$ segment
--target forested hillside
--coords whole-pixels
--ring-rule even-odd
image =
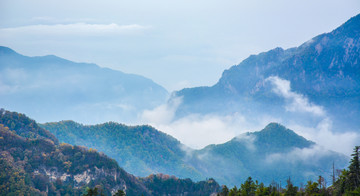
[[[52,141],[56,144],[58,144],[58,139],[52,134],[48,131],[42,128],[33,120],[29,118],[23,114],[14,112],[7,111],[1,108],[0,111],[0,124],[2,124],[6,127],[7,127],[11,130],[15,131],[18,135],[26,138],[35,139],[40,139],[40,138],[53,140]]]
[[[325,179],[330,179],[332,165],[333,161],[338,168],[344,168],[349,158],[344,155],[321,148],[311,141],[307,140],[281,125],[276,123],[271,123],[261,131],[240,135],[225,143],[216,145],[210,145],[198,151],[187,147],[174,138],[149,126],[128,126],[112,122],[96,125],[84,125],[70,121],[60,121],[62,122],[41,124],[41,126],[54,134],[62,142],[94,148],[105,153],[116,160],[125,170],[140,176],[147,176],[152,173],[163,173],[183,178],[190,178],[194,180],[199,180],[212,177],[220,183],[232,186],[239,182],[244,181],[249,176],[270,184],[273,180],[285,182],[288,177],[292,177],[293,182],[297,185],[310,179],[315,180],[319,175],[323,175]]]
[[[147,176],[154,173],[162,173],[174,175],[183,178],[190,177],[195,180],[203,179],[200,173],[191,166],[185,163],[183,159],[185,155],[184,149],[188,148],[171,136],[157,130],[150,126],[128,126],[113,122],[95,125],[84,125],[71,121],[63,121],[55,123],[49,123],[41,124],[40,126],[50,131],[62,142],[94,148],[105,153],[116,160],[125,170],[139,176]]]
[[[168,175],[153,175],[146,178],[138,178],[128,173],[117,165],[116,161],[99,152],[95,149],[63,143],[56,145],[54,141],[46,138],[32,137],[22,137],[5,125],[0,122],[0,164],[1,168],[0,179],[0,192],[5,195],[22,195],[26,194],[35,195],[82,195],[94,190],[105,195],[111,195],[115,193],[119,190],[123,190],[128,195],[158,195],[158,193],[169,195],[180,195],[185,192],[191,195],[196,195],[199,193],[206,195],[219,191],[220,186],[212,179],[196,183],[189,179],[182,180],[175,177],[165,177]],[[12,125],[22,131],[25,136],[29,135],[34,136],[39,132],[38,128],[31,129],[27,128],[27,122],[31,122],[33,127],[38,127],[36,122],[19,113],[2,110],[3,115],[1,116],[0,121]],[[55,137],[50,133],[47,135],[52,138]],[[41,128],[42,131],[47,131]]]

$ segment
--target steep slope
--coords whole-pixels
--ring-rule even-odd
[[[177,176],[182,178],[191,177],[196,180],[203,179],[200,173],[190,166],[184,163],[183,158],[186,155],[182,148],[187,148],[174,138],[149,126],[128,126],[112,122],[91,126],[87,126],[71,121],[62,121],[55,123],[46,123],[39,126],[48,130],[56,136],[62,142],[94,148],[105,153],[113,158],[127,171],[139,176],[147,176],[153,173],[163,173]]]
[[[319,174],[330,180],[331,169],[333,161],[340,168],[344,168],[349,160],[346,156],[322,148],[300,136],[291,130],[287,129],[283,126],[276,123],[271,123],[259,132],[247,133],[239,136],[223,144],[215,145],[210,145],[199,151],[195,151],[189,161],[194,167],[203,172],[208,176],[212,176],[221,183],[232,185],[236,185],[244,181],[250,176],[263,182],[269,185],[272,181],[283,182],[291,176],[292,181],[296,184],[304,183],[309,180],[316,180]]]
[[[278,48],[256,55],[252,55],[239,64],[224,71],[218,83],[211,87],[203,87],[184,89],[174,93],[174,97],[182,97],[183,103],[178,107],[177,115],[181,117],[190,113],[224,113],[239,112],[250,117],[255,117],[261,114],[265,114],[282,118],[295,118],[283,109],[287,100],[275,93],[269,77],[276,77],[290,82],[291,91],[307,98],[310,102],[323,107],[334,122],[335,127],[342,130],[346,128],[360,130],[360,124],[358,118],[360,112],[360,15],[357,15],[332,32],[320,35],[297,47],[285,50]],[[306,114],[301,117],[306,118]]]
[[[99,123],[112,120],[115,121],[128,122],[137,117],[138,113],[145,109],[150,109],[164,102],[167,97],[167,91],[162,87],[150,80],[141,76],[131,74],[127,74],[106,68],[101,68],[95,64],[79,63],[72,62],[55,56],[31,57],[23,56],[8,48],[4,47],[0,47],[0,88],[0,99],[1,107],[25,113],[42,122],[47,122],[71,119],[85,123]]]
[[[96,187],[106,195],[112,195],[118,190],[124,190],[127,195],[157,195],[162,194],[175,196],[184,194],[197,195],[201,192],[203,196],[218,192],[221,187],[212,179],[195,183],[189,179],[179,179],[173,176],[169,176],[160,174],[156,175],[151,175],[145,178],[138,178],[128,173],[117,165],[115,160],[110,158],[94,149],[81,146],[74,146],[64,143],[56,146],[52,140],[43,137],[31,138],[27,138],[17,135],[18,132],[12,130],[0,123],[0,192],[3,194],[24,195],[28,194],[35,195],[81,195],[86,192],[88,187]],[[1,122],[4,122],[4,116],[6,116],[6,122],[22,130],[25,135],[34,135],[34,129],[29,129],[26,122],[32,122],[34,127],[37,127],[37,123],[20,113],[4,111],[9,115],[4,115],[0,116]],[[15,116],[21,116],[21,120],[14,117]]]

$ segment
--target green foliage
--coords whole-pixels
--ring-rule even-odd
[[[309,180],[306,185],[304,189],[294,186],[290,178],[288,178],[286,188],[284,189],[278,184],[275,182],[273,182],[267,187],[262,183],[259,184],[256,180],[255,184],[250,176],[242,185],[240,189],[235,186],[229,191],[227,187],[223,187],[222,191],[217,194],[220,196],[250,196],[248,195],[257,196],[331,196],[335,195],[342,196],[356,196],[360,195],[360,186],[357,182],[356,176],[360,174],[359,171],[359,149],[360,147],[356,146],[349,165],[349,170],[343,170],[341,174],[333,185],[329,187],[326,187],[325,179],[320,175],[317,182]]]
[[[174,176],[172,176],[161,174],[153,175],[153,174],[145,178],[139,178],[150,191],[152,195],[168,195],[166,194],[180,195],[186,192],[188,195],[207,196],[213,194],[211,193],[216,193],[220,190],[220,186],[218,184],[215,180],[211,178],[207,180],[194,183],[191,179],[180,179]]]
[[[126,187],[126,195],[132,196],[145,195],[180,194],[187,192],[193,195],[209,195],[219,190],[219,186],[213,178],[206,181],[193,182],[189,179],[180,179],[166,175],[155,175],[145,178],[140,179],[129,174],[119,167],[115,160],[111,159],[94,149],[78,146],[74,146],[64,143],[57,145],[52,140],[42,137],[26,138],[18,135],[18,132],[9,130],[9,127],[0,124],[0,191],[1,195],[86,195],[111,195],[111,191],[115,190],[122,187]],[[28,125],[20,121],[14,124]],[[124,195],[120,189],[116,194]],[[24,121],[30,121],[24,115]],[[38,125],[34,122],[34,128]],[[19,130],[26,130],[20,127]]]
[[[277,123],[271,123],[259,132],[249,133],[243,136],[250,139],[242,139],[236,138],[223,144],[215,145],[211,145],[201,150],[193,150],[192,153],[185,153],[180,142],[172,137],[161,132],[149,126],[128,126],[112,122],[97,125],[87,126],[71,121],[60,121],[62,122],[48,123],[41,125],[41,126],[57,136],[61,142],[77,145],[85,146],[96,149],[115,159],[124,170],[139,176],[147,176],[153,173],[164,173],[176,176],[182,178],[190,178],[194,180],[200,180],[208,176],[216,178],[222,184],[232,185],[240,181],[245,181],[247,176],[252,176],[258,179],[262,179],[264,183],[270,183],[273,179],[285,181],[288,176],[292,176],[292,180],[297,184],[306,180],[302,172],[311,171],[319,171],[319,165],[325,165],[325,168],[331,168],[331,164],[325,164],[330,160],[337,160],[339,165],[346,164],[347,160],[343,157],[339,156],[335,153],[330,153],[324,156],[319,159],[320,164],[293,164],[290,162],[279,160],[270,163],[265,161],[264,157],[270,154],[279,153],[288,153],[297,148],[310,148],[314,143],[298,135],[294,132]],[[316,180],[316,175],[313,175],[312,180]],[[249,148],[252,143],[255,148]],[[219,167],[224,169],[219,170]]]
[[[120,184],[126,184],[128,191],[132,193],[131,195],[139,195],[143,193],[148,196],[146,188],[142,186],[136,178],[130,175],[118,166],[115,160],[111,159],[104,155],[88,148],[66,144],[56,145],[50,139],[30,139],[21,137],[0,123],[0,164],[1,168],[0,175],[0,193],[20,195],[27,193],[34,195],[38,195],[46,193],[49,195],[78,195],[82,194],[87,186],[93,187],[96,185],[101,185],[104,195],[111,195],[110,190]],[[90,182],[82,181],[77,182],[73,176],[80,175],[92,175]],[[48,177],[53,174],[53,179]],[[66,178],[60,179],[63,175]]]
[[[227,186],[225,184],[224,186],[223,184],[222,189],[219,195],[222,196],[227,196],[229,194],[229,190]]]
[[[48,131],[38,126],[38,124],[33,120],[29,118],[25,115],[20,113],[7,111],[3,109],[0,109],[0,124],[2,124],[6,127],[7,127],[11,130],[16,132],[16,134],[20,135],[20,136],[32,139],[40,138],[44,139],[48,139],[52,141],[56,144],[58,144],[58,141],[56,137]]]
[[[85,194],[82,195],[84,196],[104,196],[104,193],[103,195],[102,190],[100,190],[96,187],[92,189],[92,188],[87,189],[87,193]]]
[[[248,196],[255,196],[255,192],[257,188],[257,186],[254,182],[251,177],[247,177],[249,178],[244,182],[245,183],[241,185],[241,195]]]
[[[179,141],[169,135],[159,131],[150,126],[128,126],[112,122],[91,126],[87,126],[71,121],[62,121],[60,122],[43,124],[42,127],[48,130],[56,136],[60,141],[74,145],[79,145],[93,148],[105,153],[116,160],[120,166],[129,172],[139,176],[147,176],[153,173],[160,172],[175,175],[179,177],[186,177],[190,176],[194,179],[202,179],[200,173],[183,161],[183,157],[185,156],[185,152],[181,149],[182,145]]]
[[[291,156],[301,149],[312,148],[313,143],[298,135],[293,131],[277,123],[271,123],[262,130],[257,132],[243,134],[223,144],[210,145],[193,153],[193,158],[189,162],[198,170],[204,172],[207,176],[211,176],[221,183],[229,185],[234,185],[239,182],[245,181],[247,176],[251,176],[255,179],[261,179],[263,183],[270,184],[273,180],[286,182],[287,178],[291,175],[293,184],[299,184],[308,180],[316,180],[318,175],[329,176],[320,171],[331,171],[332,163],[335,159],[337,165],[341,167],[345,166],[348,158],[341,154],[330,151],[324,155],[318,156],[314,155],[317,161],[312,161],[310,157],[305,161],[294,161],[299,157]],[[307,176],[303,174],[309,172],[315,175]],[[222,168],[220,171],[218,168]]]
[[[294,186],[292,183],[290,177],[287,181],[287,183],[286,190],[284,195],[287,196],[296,196],[298,192],[298,187]]]
[[[360,146],[355,146],[354,151],[355,152],[351,155],[352,157],[348,170],[343,170],[337,181],[335,183],[334,188],[335,192],[339,195],[343,194],[347,195],[351,195],[359,193],[360,185],[360,177],[359,154],[359,150]]]
[[[5,195],[111,195],[111,190],[119,186],[126,187],[126,195],[181,195],[185,193],[189,195],[210,195],[214,193],[225,196],[263,196],[268,195],[275,196],[286,195],[290,196],[299,195],[359,195],[360,191],[359,180],[360,173],[359,162],[359,146],[355,147],[348,170],[343,170],[333,186],[326,188],[323,177],[319,176],[318,182],[308,181],[304,191],[295,187],[289,177],[285,190],[274,181],[267,187],[262,183],[255,182],[249,176],[239,188],[235,187],[229,190],[226,186],[220,187],[214,179],[194,183],[191,179],[179,179],[173,176],[158,174],[143,178],[137,178],[127,173],[118,166],[115,160],[111,159],[94,149],[63,143],[57,146],[54,141],[44,137],[37,136],[33,138],[18,135],[19,133],[11,130],[8,126],[17,129],[18,123],[28,128],[28,124],[15,119],[14,121],[8,121],[6,126],[0,123],[0,192]],[[74,175],[92,175],[89,182],[83,181],[75,181]],[[124,191],[118,190],[115,195],[125,195]],[[145,132],[137,135],[152,134],[141,128],[140,130]],[[18,130],[33,130],[19,127]],[[35,136],[36,131],[27,131]],[[31,122],[24,116],[24,122]],[[111,123],[102,125],[111,127]],[[114,124],[115,128],[120,124]],[[38,126],[34,123],[32,127]],[[49,179],[49,175],[54,176]]]
[[[353,152],[352,157],[349,168],[349,178],[351,185],[351,189],[354,189],[360,186],[360,172],[359,155],[359,150],[360,146],[356,146],[354,149],[354,154]]]

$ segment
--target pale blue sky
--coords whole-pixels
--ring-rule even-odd
[[[75,1],[67,0],[0,0],[0,45],[7,46],[25,55],[38,56],[53,54],[74,61],[95,63],[101,66],[142,75],[152,79],[170,91],[194,86],[215,84],[220,77],[223,70],[240,62],[251,54],[256,54],[279,46],[285,48],[297,46],[317,35],[332,30],[360,12],[360,0],[354,0],[250,0],[229,0],[225,1],[205,0],[192,1],[188,0],[175,0],[171,1],[159,0],[107,0],[99,1],[79,0]]]

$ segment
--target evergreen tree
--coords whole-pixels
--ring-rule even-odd
[[[308,181],[306,187],[305,186],[305,191],[306,195],[314,195],[319,193],[318,183],[310,181]]]
[[[298,187],[294,186],[291,181],[290,176],[288,180],[287,179],[287,184],[286,188],[287,188],[285,192],[285,196],[296,196],[298,191]]]
[[[238,195],[238,190],[236,186],[234,186],[229,192],[228,196],[234,196]]]
[[[248,196],[255,196],[256,186],[256,185],[252,179],[251,177],[247,177],[249,178],[244,182],[245,183],[241,185],[241,195]]]
[[[225,185],[223,185],[222,188],[222,190],[220,194],[218,195],[223,196],[228,196],[229,192],[229,190],[227,186]]]
[[[350,160],[349,173],[350,189],[353,190],[359,187],[360,185],[360,173],[359,156],[359,150],[360,146],[356,146],[354,149],[354,153],[350,156],[352,156],[351,162]]]

